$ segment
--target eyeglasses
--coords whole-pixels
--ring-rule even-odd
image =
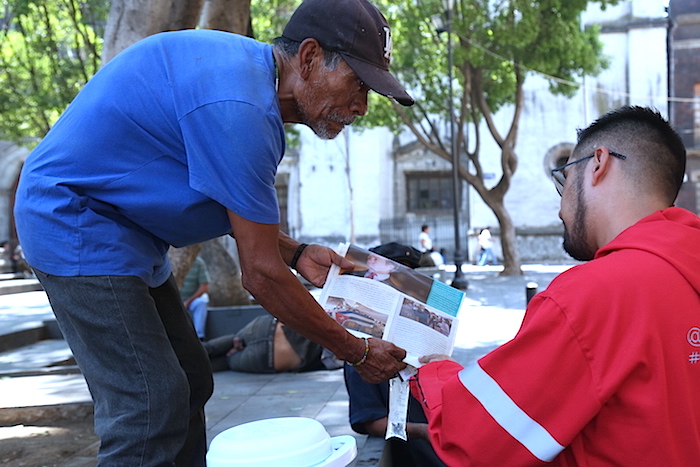
[[[566,180],[566,176],[564,172],[565,168],[585,160],[592,158],[595,154],[590,155],[582,158],[568,163],[558,167],[551,170],[551,173],[555,187],[560,196],[561,196],[564,189],[564,184]],[[626,160],[627,156],[608,150],[608,153],[622,160]]]

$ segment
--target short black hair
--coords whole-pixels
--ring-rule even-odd
[[[645,182],[645,186],[657,188],[669,201],[669,205],[673,203],[677,196],[684,179],[686,163],[686,150],[679,135],[657,110],[648,107],[634,106],[625,106],[606,113],[586,128],[578,130],[577,149],[597,145],[603,145],[624,154],[636,169],[631,171]],[[583,157],[589,154],[579,154]]]

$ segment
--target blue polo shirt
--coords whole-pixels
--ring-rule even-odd
[[[276,90],[272,46],[235,34],[208,30],[190,30],[157,34],[135,44],[110,61],[86,85],[25,162],[16,196],[15,215],[19,239],[29,264],[45,273],[62,276],[89,275],[136,275],[153,287],[163,284],[172,270],[166,255],[169,245],[180,247],[211,239],[231,232],[226,208],[251,221],[266,224],[280,223],[274,183],[277,168],[285,149],[284,131]]]

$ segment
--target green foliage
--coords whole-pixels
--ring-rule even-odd
[[[251,0],[251,16],[255,38],[264,42],[271,43],[273,39],[281,35],[284,28],[289,19],[296,8],[301,2],[301,0]]]
[[[585,75],[597,75],[606,65],[597,29],[581,30],[580,15],[590,2],[586,0],[456,0],[451,22],[454,56],[454,102],[460,122],[465,124],[480,115],[460,115],[461,97],[467,85],[466,103],[471,110],[469,90],[479,86],[491,112],[496,113],[503,105],[514,103],[518,82],[517,74],[530,75],[536,72],[558,78],[551,81],[551,92],[571,96],[578,89],[563,81],[575,81]],[[440,120],[448,115],[449,90],[447,78],[447,34],[438,32],[431,18],[436,17],[445,20],[443,2],[439,0],[383,0],[376,2],[387,17],[392,27],[394,41],[394,55],[391,69],[412,92],[420,105],[406,110],[406,114],[411,122],[419,122],[427,116]],[[362,120],[362,125],[400,127],[401,121],[386,99],[373,99],[371,112]],[[603,0],[602,4],[614,4],[617,0]]]
[[[597,30],[581,30],[580,18],[589,0],[457,0],[448,16],[442,0],[377,0],[381,10],[385,12],[393,31],[394,49],[392,69],[416,100],[414,107],[402,108],[387,99],[372,99],[370,111],[359,123],[365,126],[387,126],[395,130],[407,125],[419,141],[438,156],[452,162],[452,147],[444,132],[454,118],[456,156],[460,158],[459,176],[467,180],[499,219],[506,274],[520,273],[520,265],[515,245],[515,228],[505,207],[504,199],[518,164],[516,152],[517,126],[524,101],[521,97],[526,76],[536,73],[549,77],[552,93],[572,96],[578,87],[569,83],[579,77],[598,74],[605,65]],[[502,129],[493,124],[485,125],[491,137],[501,148],[500,160],[501,176],[495,184],[485,182],[480,151],[482,120],[492,121],[492,115],[507,104],[515,104],[510,125]],[[448,44],[452,45],[452,68],[448,68],[449,59]],[[442,19],[443,26],[439,29],[432,18]],[[602,0],[603,5],[614,3],[618,0]]]
[[[4,0],[2,12],[0,38],[0,138],[13,140],[30,146],[46,134],[62,111],[99,67],[99,62],[102,40],[102,30],[109,8],[109,0],[93,0],[89,2],[73,0]]]

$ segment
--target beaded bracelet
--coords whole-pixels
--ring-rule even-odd
[[[365,349],[364,354],[361,359],[357,362],[356,363],[346,362],[350,365],[354,367],[357,367],[363,364],[366,360],[368,356],[370,348],[369,343],[369,339],[364,337],[363,338],[365,342]]]
[[[295,253],[290,264],[291,269],[296,269],[297,263],[301,255],[304,250],[308,245],[309,244],[301,243],[295,252]]]

